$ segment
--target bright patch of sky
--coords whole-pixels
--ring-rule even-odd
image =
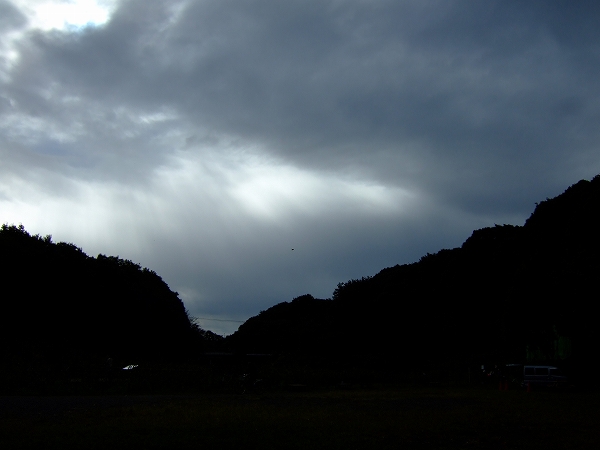
[[[75,30],[87,26],[98,26],[102,25],[108,21],[116,6],[117,0],[65,0],[61,1],[43,0],[14,0],[14,4],[28,17],[30,28],[35,28],[45,30],[57,29],[60,30]]]
[[[34,30],[40,30],[44,31],[57,30],[68,32],[76,32],[90,26],[101,26],[107,22],[116,8],[118,0],[13,0],[12,4],[26,17],[27,23],[24,28],[18,27],[0,36],[0,81],[9,81],[8,71],[18,62],[19,54],[16,44],[23,38],[27,31]]]
[[[221,242],[225,247],[233,235],[243,235],[245,226],[231,225],[225,228],[223,224],[245,224],[248,218],[271,229],[287,226],[300,220],[315,220],[331,212],[340,218],[350,218],[357,213],[368,216],[397,216],[408,213],[415,205],[415,195],[409,191],[331,175],[327,177],[249,155],[225,159],[206,150],[201,155],[172,158],[172,164],[158,168],[150,184],[140,188],[125,187],[117,183],[94,182],[82,180],[69,180],[58,197],[41,186],[14,175],[0,182],[0,208],[3,212],[3,221],[9,223],[23,223],[31,233],[52,234],[59,240],[74,240],[92,255],[101,252],[121,253],[138,259],[145,240],[169,230],[185,235],[190,224],[204,224],[194,232],[204,242]],[[148,222],[139,225],[135,217],[152,217]],[[44,152],[58,152],[53,145],[44,145]],[[56,177],[44,171],[35,178]],[[110,235],[109,230],[118,230],[117,235]],[[130,230],[131,234],[124,234],[123,230]],[[69,215],[70,221],[62,220]]]
[[[298,213],[317,216],[332,211],[349,208],[365,213],[370,211],[379,214],[390,212],[397,212],[405,193],[401,190],[354,180],[343,179],[332,175],[328,177],[321,174],[306,171],[290,166],[265,165],[245,165],[235,175],[239,181],[233,187],[231,191],[233,197],[238,200],[241,208],[245,208],[251,215],[269,221],[277,221],[281,219],[282,212],[291,210],[290,205]]]

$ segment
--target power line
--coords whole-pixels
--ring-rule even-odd
[[[222,319],[209,318],[199,317],[194,317],[195,320],[209,320],[214,321],[227,322],[244,323],[245,321],[234,320]]]

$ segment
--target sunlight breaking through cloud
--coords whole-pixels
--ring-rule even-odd
[[[54,30],[71,33],[78,32],[88,27],[97,27],[106,24],[117,7],[119,0],[12,0],[11,4],[17,9],[11,11],[20,18],[12,24],[12,30],[0,30],[5,32],[0,35],[0,81],[8,81],[10,69],[18,64],[20,56],[19,43],[27,36],[28,32],[34,30],[46,32]]]
[[[70,236],[94,252],[114,250],[136,254],[147,239],[169,232],[184,236],[199,222],[203,225],[195,231],[202,242],[219,242],[225,247],[233,241],[230,237],[244,235],[248,220],[266,227],[276,227],[294,222],[321,220],[333,214],[340,222],[357,214],[369,216],[399,216],[409,211],[414,202],[415,195],[398,188],[336,177],[326,173],[312,172],[263,160],[252,155],[226,155],[206,150],[199,157],[183,153],[171,158],[171,164],[158,168],[148,185],[137,188],[111,183],[63,178],[63,194],[48,193],[43,184],[38,185],[15,175],[4,179],[0,186],[0,203],[5,221],[24,224],[33,232]],[[44,171],[33,178],[43,180]],[[45,181],[56,186],[59,180]],[[46,174],[54,178],[59,175]]]
[[[254,164],[235,171],[235,180],[230,189],[231,196],[239,202],[240,207],[246,210],[252,216],[269,221],[282,220],[285,215],[293,212],[314,216],[352,210],[356,213],[388,214],[400,211],[410,197],[407,193],[399,189],[357,180],[346,179],[336,176],[306,171],[292,166],[282,165]]]
[[[117,4],[117,0],[21,0],[15,0],[14,2],[29,19],[29,27],[40,29],[45,31],[53,29],[68,31],[73,31],[88,26],[100,26],[106,23],[109,19]]]

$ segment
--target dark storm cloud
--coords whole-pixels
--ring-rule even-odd
[[[106,27],[74,35],[58,33],[33,37],[31,59],[22,65],[18,75],[23,83],[43,86],[58,79],[69,91],[116,104],[126,99],[143,110],[168,106],[186,115],[192,126],[259,142],[288,159],[314,167],[339,168],[370,152],[374,158],[369,165],[389,179],[409,174],[389,172],[377,163],[380,150],[419,159],[422,145],[428,149],[444,171],[449,165],[473,182],[484,173],[492,183],[496,173],[506,173],[517,167],[544,165],[542,159],[560,157],[575,138],[581,146],[596,142],[598,45],[597,8],[556,4],[509,2],[319,2],[229,1],[183,3],[178,13],[176,3],[152,1],[126,2]],[[414,156],[407,143],[420,142]],[[530,169],[518,175],[523,183]],[[417,179],[428,175],[419,171]]]
[[[47,173],[46,187],[62,193],[79,189],[83,181],[106,187],[106,202],[122,213],[115,223],[136,223],[144,242],[134,253],[159,272],[167,274],[192,303],[204,304],[205,311],[246,311],[307,292],[326,297],[338,281],[371,274],[387,265],[413,261],[426,252],[460,244],[473,228],[506,222],[521,224],[538,200],[558,194],[569,184],[600,172],[599,133],[600,6],[593,2],[491,1],[327,1],[223,0],[190,1],[132,0],[122,1],[106,25],[71,32],[31,30],[16,44],[19,56],[0,87],[0,155],[3,173]],[[24,25],[24,18],[9,3],[0,2],[0,32]],[[293,263],[280,250],[295,247]],[[160,237],[171,225],[172,235]],[[116,240],[122,246],[132,240]]]

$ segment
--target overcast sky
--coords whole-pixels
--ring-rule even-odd
[[[51,234],[54,241],[73,242],[91,256],[101,253],[130,259],[156,271],[176,291],[203,328],[229,335],[242,321],[275,304],[307,293],[328,299],[339,282],[371,275],[388,266],[413,262],[426,253],[459,246],[474,229],[504,223],[522,225],[539,200],[555,196],[575,182],[600,174],[600,3],[594,1],[428,0],[0,0],[0,223],[23,224],[30,233]]]

